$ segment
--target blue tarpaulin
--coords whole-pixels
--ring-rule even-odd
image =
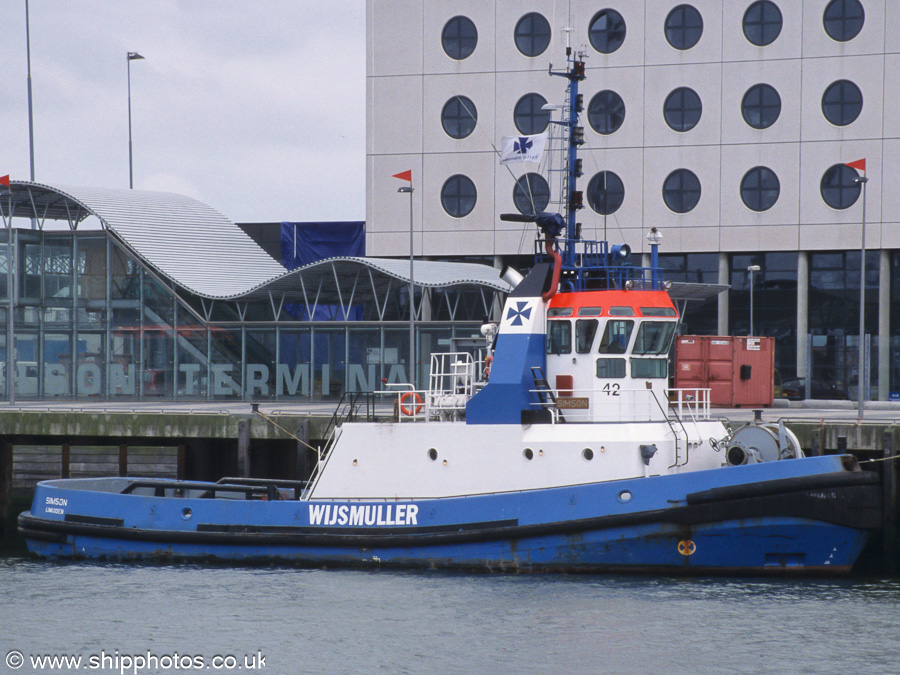
[[[365,257],[365,223],[361,220],[347,222],[281,222],[281,241],[282,263],[289,271],[330,257]],[[286,304],[284,309],[297,319],[308,319],[320,321],[343,319],[343,314],[337,306],[318,306],[309,318],[305,306]],[[358,320],[362,318],[362,307],[353,307],[348,313],[348,320]]]
[[[281,239],[282,263],[289,271],[326,258],[341,256],[365,257],[365,223],[360,220],[350,222],[305,222],[299,223],[281,222]]]

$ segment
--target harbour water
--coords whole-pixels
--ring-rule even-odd
[[[242,671],[277,673],[735,673],[899,673],[900,669],[900,580],[861,578],[842,580],[695,579],[615,576],[524,575],[311,569],[56,563],[1,557],[0,673],[30,672],[168,673],[194,669],[212,673]],[[41,666],[33,657],[81,657],[78,668]]]

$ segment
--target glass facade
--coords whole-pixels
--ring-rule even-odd
[[[665,279],[674,281],[690,283],[717,283],[718,275],[718,253],[695,253],[693,254],[660,254],[659,261]],[[679,329],[681,333],[695,335],[716,335],[718,331],[717,317],[718,297],[679,303],[680,321]]]
[[[204,301],[161,280],[102,231],[89,232],[13,230],[17,274],[15,278],[15,377],[8,377],[9,279],[6,229],[0,230],[0,396],[8,401],[13,380],[16,400],[86,399],[91,400],[251,400],[328,399],[350,392],[380,390],[384,384],[410,381],[409,355],[408,290],[394,290],[382,306],[369,301],[360,306],[359,321],[345,321],[340,311],[333,312],[335,320],[300,321],[286,311],[277,322],[270,300],[235,303]],[[491,292],[468,287],[430,291],[425,303],[417,291],[417,306],[428,305],[430,317],[416,323],[418,385],[425,384],[432,351],[451,351],[453,338],[476,338],[494,302]]]
[[[752,274],[753,333],[760,336],[773,336],[775,340],[775,366],[783,378],[795,377],[796,371],[798,254],[794,252],[774,252],[731,256],[731,283],[729,325],[733,335],[750,335],[751,276],[747,269],[750,265],[758,265],[761,270]]]

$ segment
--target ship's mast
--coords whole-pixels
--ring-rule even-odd
[[[550,75],[565,77],[569,80],[563,125],[566,127],[567,146],[565,159],[566,169],[564,182],[566,235],[562,252],[563,264],[568,267],[574,267],[576,260],[575,243],[579,236],[576,220],[577,213],[583,206],[583,193],[577,189],[577,178],[582,174],[580,161],[577,156],[578,147],[584,143],[584,128],[578,124],[579,115],[583,110],[583,98],[579,91],[579,82],[585,79],[585,65],[582,52],[575,53],[570,46],[566,46],[567,69],[563,71],[553,71],[551,66],[549,71]]]

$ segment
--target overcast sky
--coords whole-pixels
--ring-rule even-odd
[[[128,188],[127,51],[136,51],[146,58],[131,63],[134,188],[175,192],[198,198],[236,222],[296,220],[364,220],[365,210],[365,1],[297,0],[29,0],[36,182],[43,183]],[[3,0],[0,21],[0,84],[0,176],[9,173],[12,180],[29,180],[25,0]]]

